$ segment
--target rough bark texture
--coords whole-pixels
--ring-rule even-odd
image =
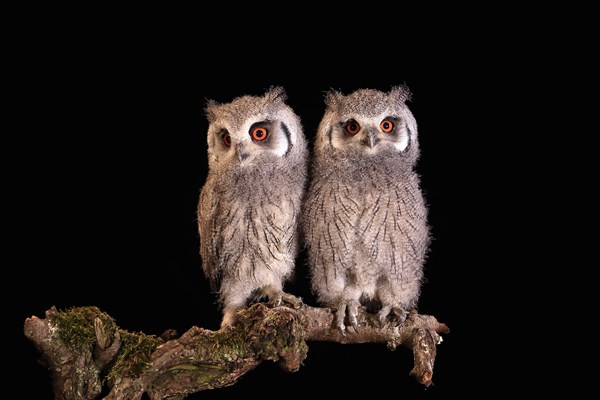
[[[344,335],[334,327],[334,316],[331,310],[304,305],[298,310],[283,306],[272,308],[265,304],[258,303],[240,312],[239,322],[232,328],[216,331],[193,327],[179,337],[173,338],[173,332],[167,331],[160,337],[126,331],[118,327],[110,316],[95,307],[74,308],[64,311],[52,308],[47,311],[44,319],[33,317],[25,319],[24,330],[26,336],[42,354],[42,359],[51,369],[54,395],[57,400],[109,399],[137,400],[145,393],[153,400],[182,399],[193,393],[232,385],[243,375],[253,369],[265,360],[276,362],[287,371],[293,372],[299,369],[307,355],[307,341],[328,341],[342,343],[383,343],[392,351],[400,344],[411,349],[414,356],[414,366],[410,374],[425,386],[431,385],[437,345],[442,342],[442,334],[450,333],[448,327],[433,317],[412,312],[401,326],[378,326],[376,317],[361,310],[358,328],[348,328]]]

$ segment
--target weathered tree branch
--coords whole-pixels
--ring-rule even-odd
[[[431,385],[437,345],[442,341],[441,334],[449,333],[448,327],[431,316],[419,314],[413,311],[401,326],[378,326],[376,316],[361,310],[357,329],[350,328],[343,334],[334,327],[334,316],[331,310],[304,305],[298,310],[283,306],[272,308],[263,303],[258,303],[240,312],[239,321],[234,327],[217,331],[193,327],[176,339],[169,330],[160,337],[138,333],[132,333],[119,328],[111,317],[95,307],[83,307],[60,311],[53,307],[47,311],[45,320],[36,317],[26,318],[24,325],[25,335],[42,354],[42,358],[51,370],[56,400],[86,400],[97,399],[104,394],[106,400],[139,400],[145,392],[153,400],[182,399],[191,393],[233,385],[243,375],[256,367],[264,360],[276,362],[287,371],[293,372],[299,369],[307,355],[307,341],[328,341],[342,343],[383,343],[392,351],[400,344],[413,350],[414,366],[410,374],[425,386]]]

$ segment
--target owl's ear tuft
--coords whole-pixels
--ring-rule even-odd
[[[216,100],[209,99],[206,101],[206,105],[204,109],[206,115],[209,122],[213,122],[216,118],[216,110],[220,105],[221,104],[215,101]]]
[[[328,108],[337,109],[337,106],[340,101],[344,96],[340,91],[331,89],[325,95],[325,103]]]
[[[268,100],[273,101],[278,101],[283,102],[287,99],[287,95],[285,90],[283,87],[279,86],[271,86],[267,91],[265,95]]]
[[[412,96],[412,94],[408,86],[404,85],[399,85],[395,86],[391,89],[389,94],[390,94],[391,99],[395,102],[402,103],[404,103],[411,100]]]

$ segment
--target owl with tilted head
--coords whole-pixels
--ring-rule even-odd
[[[356,327],[359,307],[376,314],[381,325],[403,323],[408,313],[417,306],[424,277],[424,267],[430,243],[430,228],[428,222],[428,208],[420,186],[420,179],[415,167],[420,154],[416,121],[407,104],[412,95],[406,85],[397,85],[387,92],[363,87],[347,95],[332,89],[325,96],[325,111],[317,129],[308,186],[301,219],[301,233],[306,250],[312,289],[320,303],[334,310],[336,327],[344,333],[348,326]]]
[[[202,268],[216,294],[222,313],[221,328],[232,326],[236,320],[236,313],[251,302],[267,299],[270,305],[288,305],[296,308],[300,306],[301,299],[284,291],[285,283],[293,278],[297,253],[299,248],[298,223],[307,177],[308,150],[301,119],[286,102],[287,96],[283,87],[271,87],[260,95],[242,95],[227,103],[219,103],[209,99],[205,110],[209,125],[207,134],[208,150],[208,175],[200,192],[197,217],[199,231]]]

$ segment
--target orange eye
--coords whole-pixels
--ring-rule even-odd
[[[383,132],[388,133],[392,132],[392,131],[394,127],[394,123],[391,121],[387,119],[385,120],[384,120],[380,123],[380,127]]]
[[[266,128],[260,127],[255,127],[251,132],[251,136],[253,140],[257,141],[261,141],[265,140],[268,136],[268,132]]]
[[[355,120],[349,120],[345,125],[345,129],[348,134],[353,136],[357,134],[360,131],[361,127]]]
[[[229,133],[227,132],[225,132],[222,137],[223,143],[228,147],[232,146],[231,145],[231,138]]]

